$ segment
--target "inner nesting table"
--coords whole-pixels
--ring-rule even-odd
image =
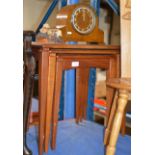
[[[52,149],[55,149],[56,145],[56,136],[58,120],[58,116],[60,97],[61,86],[62,76],[63,71],[69,69],[76,69],[76,121],[77,123],[83,119],[86,119],[87,98],[88,92],[88,86],[89,70],[91,67],[100,68],[106,70],[106,78],[119,77],[120,71],[120,47],[118,46],[105,45],[101,44],[95,45],[78,45],[60,44],[42,43],[32,42],[32,52],[38,62],[39,66],[39,131],[38,135],[39,141],[39,155],[42,155],[43,151],[47,152],[48,148],[50,133],[50,127],[52,122],[52,131],[51,136],[52,134],[51,145]],[[108,104],[107,111],[107,116],[108,118],[111,107],[113,92],[112,88],[107,88],[106,93],[106,99]]]

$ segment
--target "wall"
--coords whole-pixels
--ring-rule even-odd
[[[105,22],[105,19],[107,15],[107,10],[100,8],[99,21],[99,27],[103,32],[104,30],[104,43],[107,44],[108,44],[108,38],[109,34],[108,36],[109,28],[109,24]]]
[[[114,45],[120,45],[120,16],[119,16],[114,13],[113,14],[113,22],[111,36],[111,44]]]
[[[23,29],[26,30],[33,30],[35,31],[40,23],[45,14],[53,0],[23,0]],[[49,18],[47,22],[51,25],[54,25],[55,21],[54,18],[55,20],[55,14],[57,13],[58,9],[58,8],[57,6],[54,10],[54,11],[50,17]]]

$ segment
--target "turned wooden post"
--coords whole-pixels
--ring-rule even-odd
[[[128,100],[131,89],[131,79],[129,78],[112,78],[108,80],[107,79],[106,85],[111,88],[115,90],[116,92],[114,97],[114,101],[112,105],[112,109],[111,110],[109,119],[107,129],[106,127],[104,138],[105,150],[105,154],[108,155],[114,155],[115,153],[117,140],[119,135],[120,130],[125,110]]]
[[[106,130],[105,128],[104,141],[104,145],[107,145],[108,143],[109,138],[110,134],[110,132],[113,121],[114,116],[116,111],[116,107],[118,96],[118,91],[116,91],[115,94],[112,106],[109,119],[108,122]]]
[[[120,130],[122,120],[124,111],[127,104],[129,93],[128,95],[128,91],[124,90],[119,90],[118,103],[118,107],[116,111],[116,116],[115,114],[114,122],[113,124],[111,133],[110,138],[109,145],[107,146],[106,155],[114,155],[116,148],[116,144]]]

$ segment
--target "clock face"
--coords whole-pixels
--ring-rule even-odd
[[[94,12],[91,8],[85,6],[81,6],[77,8],[73,11],[72,18],[72,23],[73,27],[78,33],[83,34],[88,34],[88,33],[92,32],[95,27],[96,23],[96,16]]]

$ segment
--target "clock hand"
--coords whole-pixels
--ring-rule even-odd
[[[83,18],[83,21],[85,21],[85,13],[84,9],[82,14]]]

